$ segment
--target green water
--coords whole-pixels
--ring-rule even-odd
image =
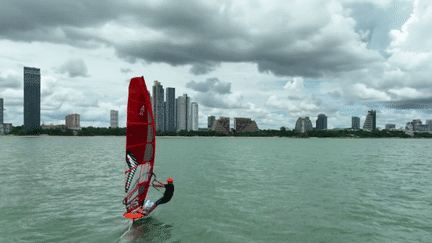
[[[159,179],[174,178],[175,193],[171,202],[158,208],[147,218],[133,223],[122,216],[124,209],[122,203],[124,188],[124,137],[37,137],[0,137],[0,242],[432,242],[432,140],[394,139],[297,139],[275,138],[157,138],[155,171]],[[148,197],[156,199],[162,194],[153,189]]]

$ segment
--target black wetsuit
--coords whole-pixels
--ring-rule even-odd
[[[165,192],[162,198],[161,198],[154,203],[157,205],[158,205],[166,203],[170,201],[173,195],[174,191],[174,185],[172,184],[165,184]]]

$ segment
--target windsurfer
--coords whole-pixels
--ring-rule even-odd
[[[152,211],[159,205],[164,204],[170,201],[173,195],[174,191],[173,179],[172,178],[168,178],[167,180],[167,184],[164,183],[155,179],[154,182],[157,182],[157,184],[153,183],[153,186],[158,187],[165,187],[165,191],[163,196],[153,204],[153,205],[150,209],[143,213],[145,216],[149,214]]]

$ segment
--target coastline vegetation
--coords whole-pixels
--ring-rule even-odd
[[[266,129],[253,132],[249,132],[239,133],[234,130],[227,134],[214,131],[184,131],[184,130],[177,132],[156,132],[156,136],[170,136],[174,137],[178,136],[189,137],[197,136],[202,137],[279,137],[304,138],[383,138],[432,138],[432,133],[417,133],[416,131],[412,137],[401,131],[396,131],[384,130],[369,132],[371,131],[345,129],[339,130],[309,131],[305,133],[301,133],[281,127],[279,130],[271,129]],[[82,129],[77,131],[67,130],[63,131],[59,129],[48,129],[44,130],[40,129],[25,132],[22,126],[13,127],[11,134],[19,136],[34,135],[63,136],[125,136],[126,132],[126,128],[87,127],[83,127]]]

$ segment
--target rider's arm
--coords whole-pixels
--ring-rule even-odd
[[[153,185],[153,186],[158,187],[165,187],[165,184],[164,183],[159,181],[160,180],[155,179],[154,180]],[[159,184],[155,184],[154,182],[157,182]]]

